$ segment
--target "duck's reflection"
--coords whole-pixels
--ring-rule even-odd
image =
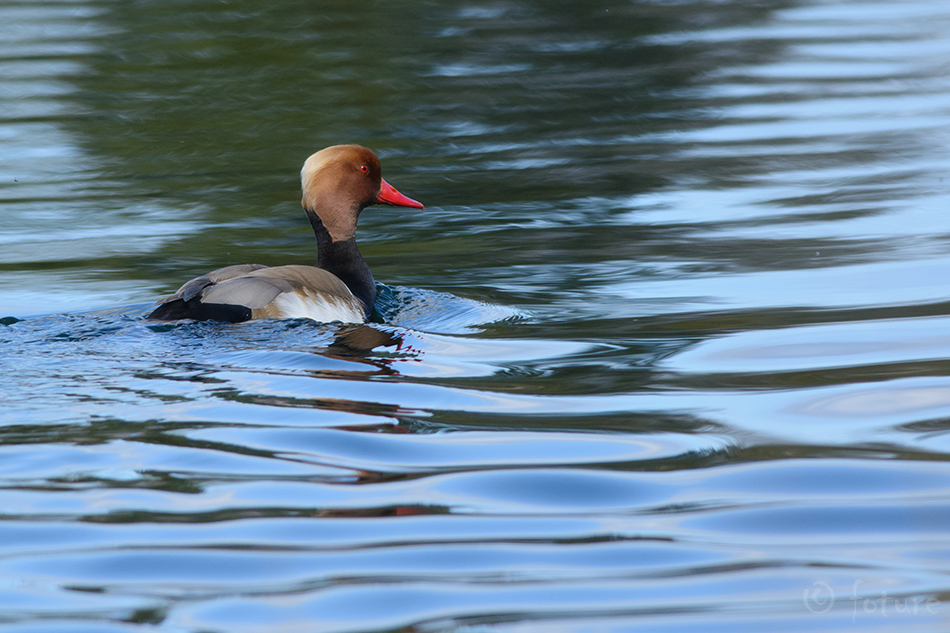
[[[359,363],[373,369],[367,371],[338,369],[334,370],[321,369],[317,373],[324,375],[328,374],[352,376],[366,376],[379,375],[394,376],[400,374],[393,364],[400,361],[415,360],[423,353],[418,346],[418,339],[408,331],[388,326],[373,324],[340,324],[334,333],[332,342],[325,347],[312,348],[313,352],[328,358]]]

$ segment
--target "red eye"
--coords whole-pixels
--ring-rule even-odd
[[[363,164],[360,168],[360,171],[365,174],[366,173],[369,171],[368,166],[364,165]]]

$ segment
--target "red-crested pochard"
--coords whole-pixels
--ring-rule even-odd
[[[316,235],[318,250],[317,266],[291,265],[268,267],[257,264],[234,265],[222,268],[188,281],[175,294],[165,298],[149,315],[148,319],[167,320],[192,319],[236,322],[262,318],[308,318],[322,322],[363,322],[372,314],[376,295],[375,282],[367,265],[356,247],[355,236],[358,216],[365,207],[375,204],[421,208],[422,204],[403,195],[382,179],[380,163],[373,151],[357,145],[340,145],[324,149],[310,156],[301,170],[302,204]]]

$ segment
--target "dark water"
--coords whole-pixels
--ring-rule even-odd
[[[325,2],[85,2],[25,0],[0,4],[0,318],[0,626],[12,632],[470,632],[947,630],[950,625],[950,154],[950,5],[940,0],[896,2]],[[346,326],[301,321],[159,325],[141,319],[153,301],[196,274],[233,263],[311,263],[315,246],[299,204],[297,172],[310,152],[340,142],[362,142],[381,154],[386,178],[426,210],[371,208],[362,217],[359,243],[381,285],[381,324]]]

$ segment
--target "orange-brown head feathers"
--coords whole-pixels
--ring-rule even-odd
[[[356,145],[339,145],[326,148],[310,156],[301,170],[302,204],[307,212],[314,214],[320,219],[334,241],[346,240],[354,237],[359,213],[367,206],[377,203],[418,208],[423,208],[422,204],[399,193],[381,177],[380,161],[370,149]]]

